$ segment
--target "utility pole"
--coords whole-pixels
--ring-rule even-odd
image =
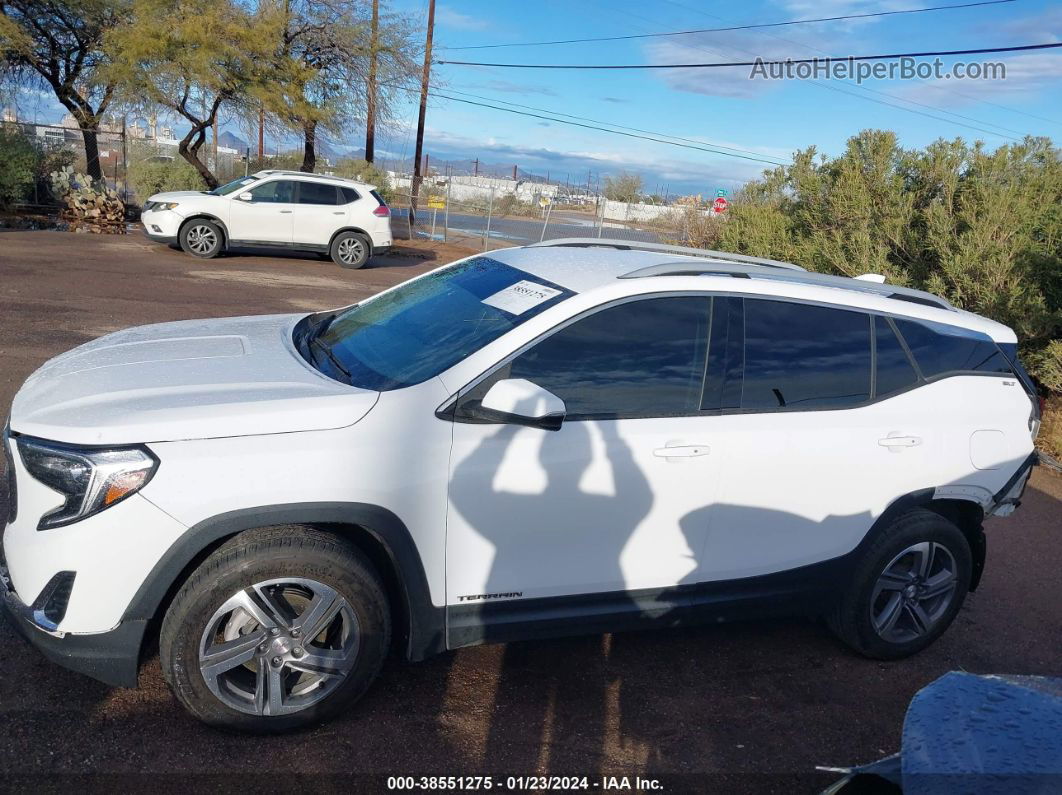
[[[432,45],[435,11],[435,0],[429,0],[429,6],[419,108],[414,158],[414,173],[411,185],[411,192],[409,214],[409,220],[410,224],[414,223],[418,197],[423,176],[420,170],[420,165],[423,143],[427,98],[429,89],[432,53]]]
[[[371,34],[370,41],[370,59],[368,76],[366,118],[365,161],[371,164],[374,159],[374,145],[377,90],[377,69],[378,47],[379,17],[379,0],[372,0]]]
[[[473,176],[478,176],[479,159],[477,157],[474,161],[474,172]]]
[[[260,105],[259,111],[258,128],[258,158],[260,162],[264,159],[264,105]]]
[[[517,176],[518,166],[514,164],[513,169],[512,178],[514,182],[517,181]]]

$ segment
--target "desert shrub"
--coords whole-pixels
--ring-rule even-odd
[[[13,205],[27,200],[31,195],[38,172],[38,168],[41,157],[40,152],[28,138],[19,131],[0,127],[0,204],[0,208],[8,209]]]
[[[514,193],[506,193],[497,198],[496,196],[493,207],[493,214],[497,216],[502,217],[513,215],[530,216],[534,217],[541,212],[539,207],[531,202],[522,200]]]
[[[129,163],[127,171],[127,180],[137,200],[142,203],[155,193],[183,190],[203,190],[204,186],[202,178],[196,170],[183,159],[166,160],[159,158],[150,158]]]

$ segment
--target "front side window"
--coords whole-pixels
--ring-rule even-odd
[[[781,301],[745,299],[745,323],[744,378],[740,405],[743,410],[842,408],[869,401],[871,394],[871,363],[870,316],[864,313]]]
[[[260,203],[291,203],[294,193],[295,182],[287,180],[274,180],[260,185],[250,190],[253,202]]]
[[[479,349],[548,308],[573,295],[571,290],[484,256],[430,273],[333,315],[321,318],[310,316],[299,323],[294,332],[295,342],[306,359],[325,374],[364,389],[387,391],[417,384],[443,372]]]
[[[336,185],[324,184],[315,182],[303,181],[299,183],[298,204],[335,205],[339,204]]]
[[[994,341],[984,335],[968,330],[925,321],[918,321],[895,318],[894,322],[907,344],[924,377],[929,378],[951,372],[974,372],[1012,374],[1011,366]]]
[[[552,334],[512,361],[505,377],[526,379],[553,392],[565,402],[567,419],[616,419],[626,417],[653,417],[695,414],[700,410],[704,377],[711,298],[678,296],[632,301],[603,309]]]

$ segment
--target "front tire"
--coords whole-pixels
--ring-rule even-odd
[[[378,673],[390,644],[390,612],[382,581],[370,562],[355,548],[336,536],[307,527],[290,526],[248,531],[225,543],[197,568],[181,588],[164,617],[160,638],[160,656],[164,676],[181,704],[200,720],[218,728],[251,733],[277,733],[322,723],[361,697]]]
[[[357,269],[363,267],[368,261],[371,255],[372,248],[371,243],[367,237],[359,233],[349,231],[340,233],[333,241],[329,252],[333,261],[342,268]]]
[[[222,252],[223,244],[223,233],[219,225],[206,219],[198,218],[185,223],[179,234],[179,242],[183,251],[197,257],[207,259],[215,257]]]
[[[972,554],[966,537],[954,524],[932,511],[921,509],[900,515],[862,555],[847,590],[829,619],[830,626],[842,641],[864,656],[885,660],[907,657],[929,646],[948,628],[960,609],[968,591],[972,572]]]

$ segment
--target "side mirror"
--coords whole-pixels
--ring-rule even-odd
[[[249,202],[253,201],[253,197],[252,193],[248,192],[244,192],[239,194],[237,198],[242,201]]]
[[[566,412],[565,405],[561,399],[547,390],[525,379],[506,379],[497,382],[490,388],[474,412],[476,416],[489,421],[511,424],[516,424],[554,431],[560,429]]]

